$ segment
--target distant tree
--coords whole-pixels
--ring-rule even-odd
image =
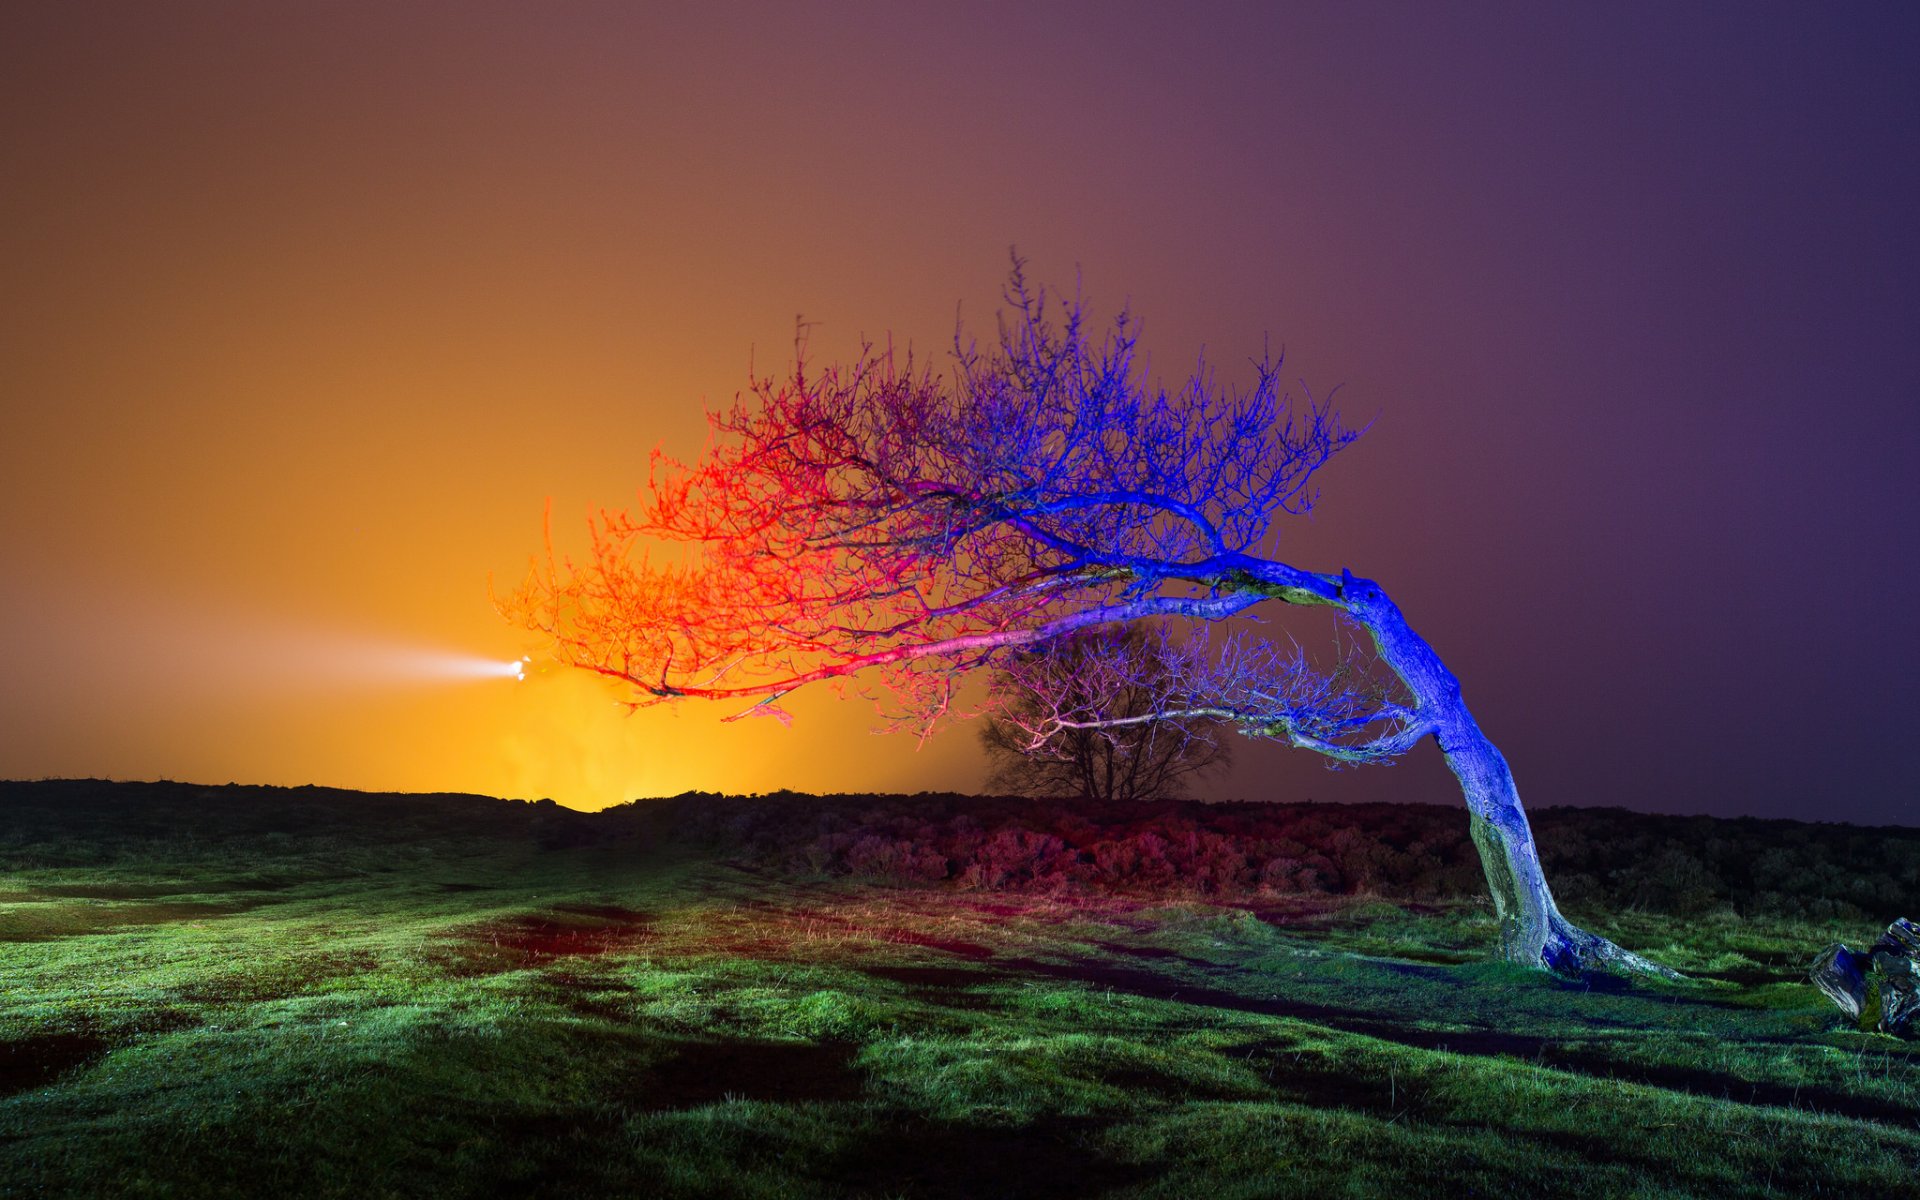
[[[1186,677],[1185,648],[1173,642],[1163,629],[1134,624],[1079,630],[1009,655],[993,676],[980,739],[992,766],[986,785],[989,791],[1043,797],[1076,797],[1103,802],[1182,798],[1189,780],[1229,767],[1232,755],[1216,721],[1156,717],[1178,698]]]
[[[1297,408],[1281,390],[1278,359],[1259,359],[1250,389],[1221,389],[1205,365],[1174,391],[1145,382],[1136,363],[1136,325],[1124,311],[1103,339],[1090,335],[1079,302],[1057,306],[1014,267],[996,346],[986,350],[958,336],[947,376],[871,348],[846,365],[813,371],[801,353],[789,378],[759,380],[726,411],[711,414],[712,448],[692,467],[655,457],[648,503],[635,514],[611,511],[592,524],[592,555],[579,565],[547,555],[503,609],[548,638],[558,660],[628,685],[636,706],[692,697],[760,699],[748,712],[781,716],[778,699],[807,684],[856,680],[926,732],[952,711],[960,681],[1020,650],[1069,633],[1149,618],[1185,623],[1201,652],[1180,693],[1156,713],[1054,721],[1063,730],[1209,718],[1349,764],[1386,762],[1433,737],[1462,786],[1508,960],[1558,970],[1664,971],[1567,920],[1554,905],[1510,769],[1464,703],[1459,682],[1378,584],[1348,573],[1309,572],[1277,557],[1280,521],[1311,509],[1314,473],[1358,436],[1312,396]],[[1317,670],[1297,652],[1236,630],[1208,638],[1216,623],[1272,604],[1327,607],[1367,634],[1391,686],[1365,684],[1366,671]],[[661,564],[647,556],[649,540],[687,545],[683,560]]]

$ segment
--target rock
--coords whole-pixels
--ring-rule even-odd
[[[1864,954],[1836,942],[1816,957],[1810,968],[1811,981],[1845,1013],[1858,1022],[1870,1009],[1870,999],[1877,995],[1879,1012],[1876,1026],[1880,1031],[1904,1037],[1920,1032],[1920,928],[1904,917],[1891,923],[1882,937]]]
[[[1869,953],[1879,984],[1882,1031],[1904,1036],[1915,1032],[1915,1021],[1920,1015],[1920,955],[1920,928],[1904,918],[1896,919]]]
[[[1858,1018],[1867,997],[1867,982],[1863,968],[1866,958],[1839,942],[1831,945],[1816,958],[1810,969],[1811,982],[1852,1019]]]
[[[1909,959],[1920,959],[1920,927],[1905,918],[1899,918],[1891,923],[1879,941],[1873,947],[1873,951],[1886,951],[1899,954]]]
[[[1916,1018],[1920,1018],[1920,966],[1912,958],[1875,954],[1874,959],[1878,976],[1881,1008],[1880,1030],[1900,1036],[1913,1036],[1916,1032]]]

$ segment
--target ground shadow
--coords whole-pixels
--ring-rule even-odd
[[[1254,997],[1162,976],[1146,970],[1090,961],[1061,963],[1019,958],[996,963],[1012,973],[1085,983],[1139,996],[1227,1010],[1293,1018],[1412,1047],[1469,1055],[1508,1057],[1559,1070],[1647,1085],[1718,1101],[1816,1111],[1856,1119],[1910,1126],[1920,1115],[1913,1106],[1833,1089],[1756,1082],[1731,1074],[1666,1064],[1620,1062],[1592,1048],[1568,1045],[1555,1038],[1488,1029],[1428,1029],[1385,1021],[1358,1011],[1279,997]],[[1364,1101],[1343,1106],[1379,1107]]]
[[[106,1039],[88,1034],[65,1033],[40,1035],[9,1041],[0,1041],[0,1096],[7,1096],[47,1086],[69,1072],[85,1065],[104,1055],[111,1046]]]
[[[650,1069],[631,1102],[640,1111],[670,1111],[735,1100],[792,1103],[847,1101],[860,1098],[866,1076],[852,1065],[856,1047],[842,1043],[741,1041],[682,1042],[673,1055]]]
[[[1077,1200],[1145,1181],[1157,1172],[1150,1166],[1116,1161],[1099,1145],[1099,1136],[1111,1123],[1097,1119],[1056,1117],[1011,1127],[902,1120],[839,1158],[830,1174],[838,1194],[907,1197],[916,1200],[1022,1200],[1044,1198]]]

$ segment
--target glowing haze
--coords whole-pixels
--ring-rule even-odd
[[[550,496],[563,546],[595,506],[630,503],[653,447],[698,454],[702,409],[789,358],[797,313],[811,319],[814,355],[843,356],[864,333],[940,350],[959,312],[988,332],[1010,244],[1105,313],[1130,297],[1165,373],[1182,375],[1203,344],[1230,375],[1271,335],[1296,374],[1374,429],[1324,475],[1322,504],[1287,547],[1298,565],[1377,577],[1457,672],[1532,802],[1911,822],[1916,590],[1920,255],[1916,17],[1907,11],[1644,5],[1598,12],[1331,5],[652,6],[116,4],[13,4],[0,14],[0,501],[0,616],[9,678],[0,693],[0,776],[91,775],[548,795],[584,807],[675,791],[974,789],[983,770],[966,726],[928,743],[869,736],[866,706],[800,697],[791,729],[690,706],[626,717],[598,684],[554,672],[511,678],[528,645],[491,610],[486,578],[518,576]],[[1439,756],[1337,777],[1281,751],[1247,751],[1219,795],[1453,799]]]

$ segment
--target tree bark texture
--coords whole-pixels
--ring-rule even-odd
[[[1341,603],[1349,615],[1369,632],[1380,658],[1406,683],[1461,787],[1469,810],[1472,836],[1482,860],[1499,924],[1502,956],[1509,961],[1565,974],[1596,970],[1656,974],[1672,977],[1676,974],[1572,924],[1558,911],[1541,868],[1533,837],[1511,771],[1503,756],[1482,731],[1462,699],[1460,684],[1427,642],[1410,628],[1396,605],[1376,583],[1344,573],[1340,581]]]

